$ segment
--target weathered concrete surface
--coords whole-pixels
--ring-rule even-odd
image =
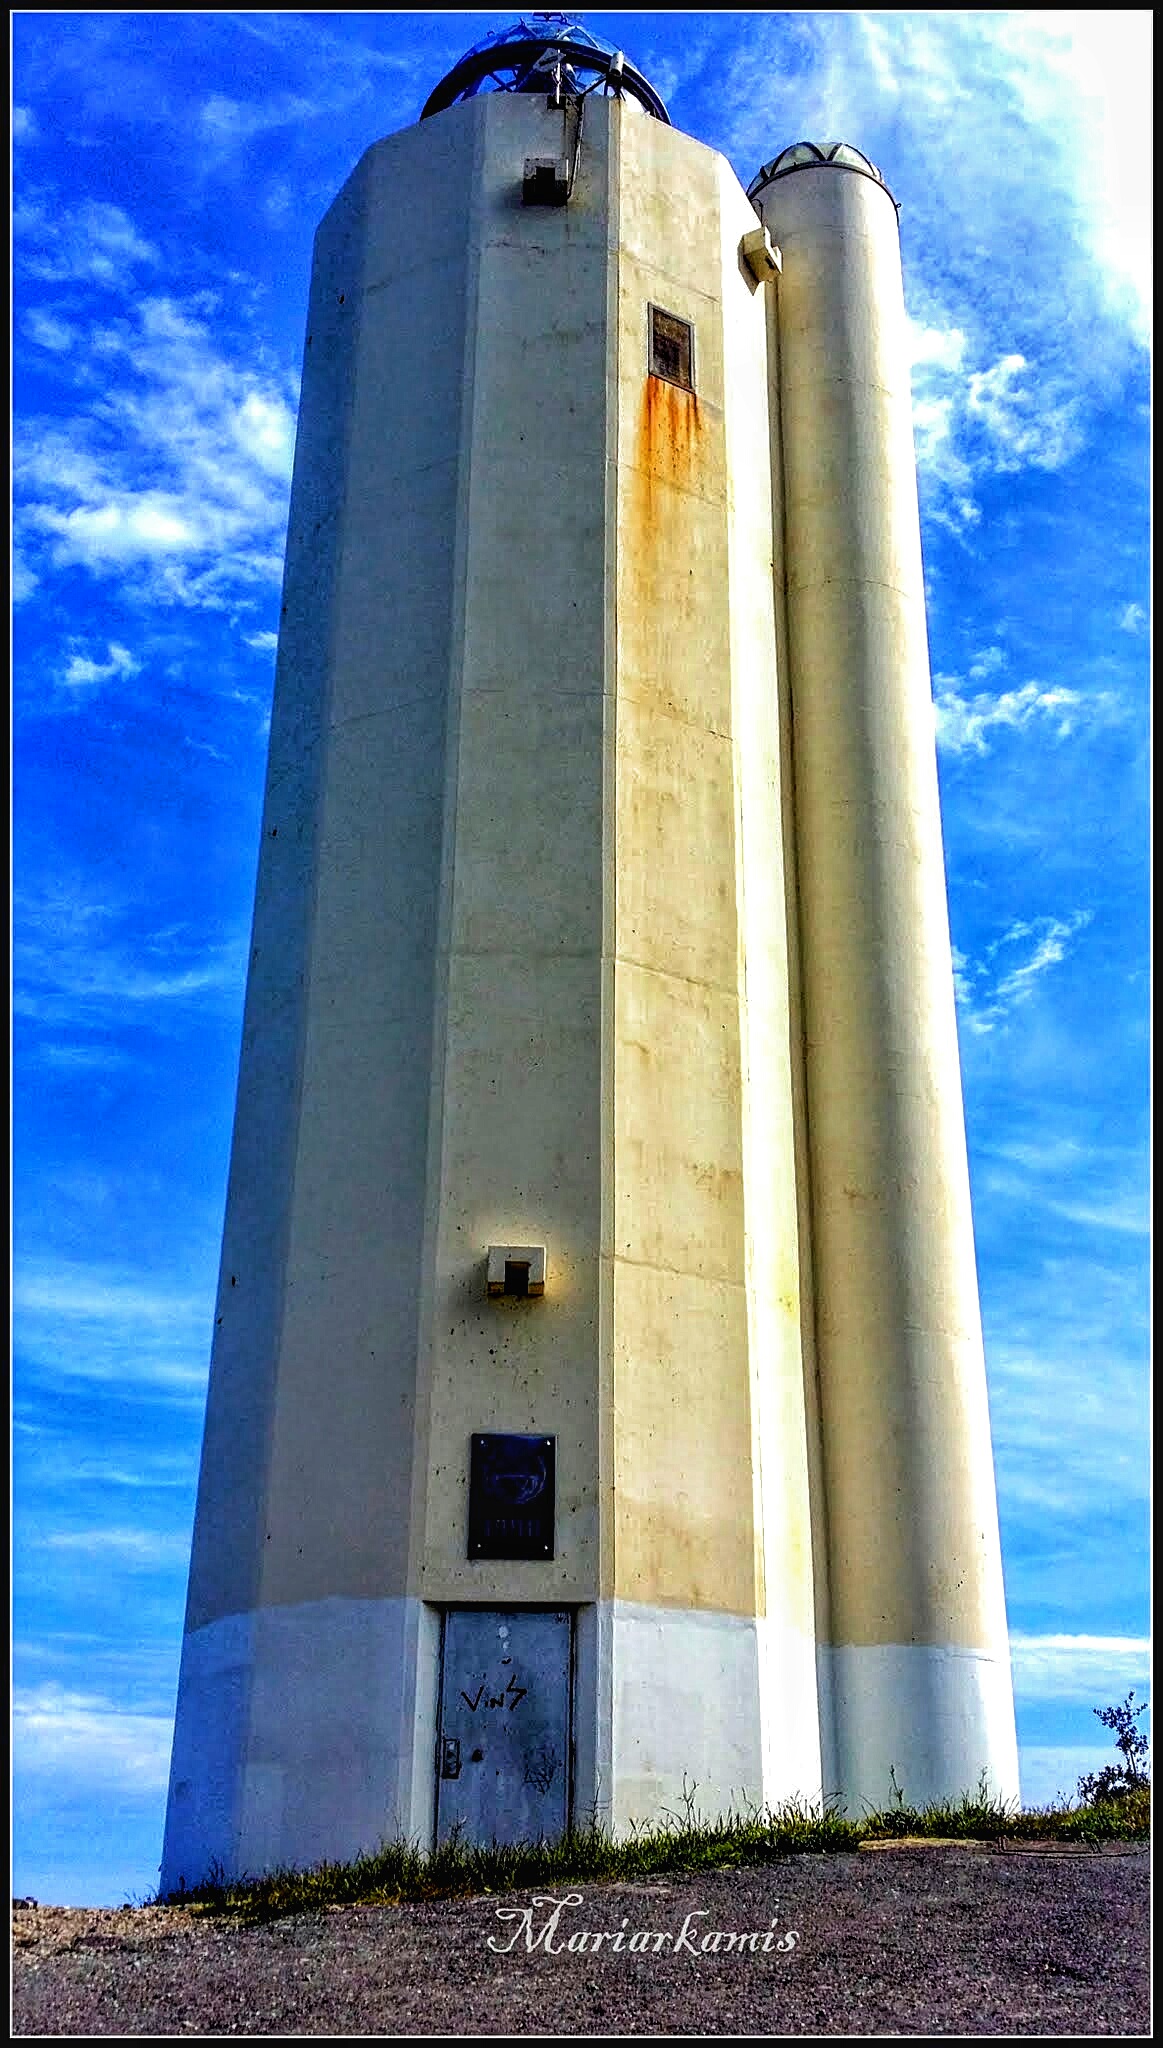
[[[895,217],[873,180],[835,168],[776,181],[768,213],[785,258],[777,306],[740,252],[756,214],[722,158],[627,103],[591,97],[569,205],[523,206],[524,160],[561,154],[566,116],[538,95],[483,94],[369,150],[317,237],[234,1149],[162,1881],[352,1856],[401,1831],[431,1841],[442,1615],[455,1606],[569,1608],[573,1618],[573,1806],[624,1827],[677,1805],[692,1775],[708,1811],[830,1792],[883,1801],[891,1765],[918,1801],[973,1789],[983,1765],[1004,1793],[1016,1771],[945,912]],[[552,1435],[558,1485],[553,1556],[510,1561],[467,1556],[469,1443],[478,1430]],[[543,1295],[489,1298],[487,1249],[545,1246]],[[693,390],[651,372],[651,307],[692,327]]]
[[[574,1799],[624,1825],[677,1800],[693,1768],[712,1807],[820,1792],[820,1769],[803,1385],[774,615],[764,296],[738,252],[755,216],[728,166],[702,144],[607,100],[589,102],[577,180],[567,208],[520,205],[524,157],[555,153],[563,118],[535,97],[486,95],[371,149],[322,224],[316,254],[247,1024],[164,1870],[168,1887],[219,1859],[230,1870],[355,1853],[400,1828],[430,1838],[440,1609],[459,1602],[572,1605],[577,1610]],[[467,1558],[467,1438],[478,1430],[547,1432],[557,1439],[557,1529],[552,1561]],[[487,1298],[488,1245],[545,1245],[548,1283],[536,1300]],[[694,325],[694,393],[648,373],[651,303]]]

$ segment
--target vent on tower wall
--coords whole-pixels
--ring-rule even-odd
[[[689,322],[652,304],[650,308],[650,374],[660,377],[690,391],[694,390],[693,367],[693,328]]]

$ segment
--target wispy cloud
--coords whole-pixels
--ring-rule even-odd
[[[96,661],[91,656],[75,651],[71,654],[61,679],[65,686],[72,689],[88,688],[116,677],[127,677],[139,673],[140,665],[126,648],[116,643],[109,643],[106,661]]]
[[[78,330],[71,321],[40,308],[33,308],[25,316],[23,324],[25,332],[35,345],[47,350],[53,355],[64,355],[75,347],[80,338]]]
[[[745,180],[777,148],[800,137],[852,140],[881,165],[901,205],[907,302],[915,320],[915,430],[928,517],[964,536],[975,534],[984,480],[1024,469],[1056,469],[1087,443],[1096,401],[1115,390],[1131,357],[1147,340],[1151,297],[1150,65],[1142,16],[1053,11],[862,12],[752,17],[749,28],[691,40],[677,80],[679,93],[715,94],[723,143]],[[777,77],[780,90],[763,91],[762,80]]]
[[[134,1790],[163,1792],[167,1783],[172,1735],[171,1715],[127,1711],[104,1696],[48,1683],[15,1691],[13,1702],[13,1741],[15,1766],[20,1773],[52,1779],[62,1794],[69,1783],[103,1786],[113,1779]]]
[[[28,199],[17,207],[12,221],[16,263],[28,275],[47,282],[73,284],[90,283],[116,290],[127,288],[136,269],[154,267],[161,261],[157,248],[138,233],[130,217],[117,205],[92,201],[64,209],[43,200]]]
[[[60,1427],[51,1415],[33,1419],[21,1413],[15,1421],[23,1468],[40,1487],[66,1490],[74,1499],[78,1489],[93,1486],[103,1498],[110,1488],[125,1494],[189,1493],[195,1476],[187,1453],[136,1447],[130,1456],[119,1459],[111,1450],[100,1454],[80,1448],[72,1430]]]
[[[1145,1240],[1150,1234],[1148,1191],[1143,1176],[1142,1148],[1094,1145],[1053,1132],[1035,1141],[1012,1139],[983,1145],[977,1184],[982,1193],[1019,1204],[1028,1214],[1038,1209],[1092,1231],[1098,1229]]]
[[[212,1300],[177,1286],[143,1285],[138,1277],[116,1267],[47,1258],[28,1262],[18,1271],[13,1290],[14,1341],[19,1364],[54,1382],[77,1380],[148,1387],[173,1398],[199,1399],[206,1383]]]
[[[1006,1020],[1015,1008],[1029,1000],[1042,977],[1066,958],[1072,941],[1091,922],[1092,912],[1079,911],[1066,918],[1047,917],[1014,921],[1001,936],[986,947],[982,958],[974,960],[955,947],[953,957],[955,986],[961,1022],[977,1034],[989,1033]]]
[[[1072,1701],[1086,1705],[1109,1704],[1133,1687],[1140,1697],[1150,1674],[1151,1646],[1148,1637],[1056,1634],[1036,1634],[1019,1631],[1011,1633],[1010,1644],[1015,1690],[1020,1699]]]
[[[142,1020],[151,1010],[160,1015],[169,1005],[217,996],[234,1000],[241,996],[248,934],[241,928],[209,945],[189,927],[181,924],[142,930],[136,905],[101,902],[63,886],[54,891],[24,892],[15,901],[14,1013],[53,1027],[96,1027]]]
[[[29,598],[38,586],[40,579],[19,551],[14,549],[12,556],[11,573],[11,596],[14,604],[21,604]]]
[[[1143,1514],[1147,1491],[1147,1399],[1140,1357],[1120,1355],[1118,1327],[1111,1314],[1096,1313],[1090,1320],[1065,1315],[1059,1324],[1047,1317],[1043,1328],[1023,1342],[998,1340],[988,1344],[993,1439],[1001,1489],[1012,1517],[1062,1516],[1075,1528],[1089,1515],[1109,1513],[1116,1502]],[[1059,1289],[1064,1302],[1087,1287],[1092,1272],[1075,1259],[1060,1274]]]
[[[318,108],[311,99],[295,94],[284,94],[267,100],[243,102],[216,92],[203,102],[197,114],[198,126],[203,137],[216,144],[237,145],[269,131],[298,124],[317,115]]]
[[[990,18],[998,49],[1010,58],[1009,75],[1029,121],[1056,147],[1054,168],[1075,201],[1077,224],[1113,311],[1129,319],[1144,343],[1149,335],[1152,298],[1151,182],[1147,161],[1151,143],[1151,65],[1143,44],[1144,16],[1123,9],[1001,13]]]
[[[992,465],[998,472],[1013,471],[1025,465],[1048,469],[1057,468],[1077,452],[1082,440],[1077,428],[1078,399],[1069,399],[1047,404],[1037,373],[1020,353],[1008,353],[986,370],[972,372],[967,380],[966,411],[982,428],[991,448]]]
[[[938,743],[948,752],[986,755],[998,733],[1040,729],[1059,741],[1071,737],[1081,726],[1117,720],[1122,714],[1118,700],[1109,692],[1084,693],[1064,686],[1047,686],[1033,680],[1010,690],[991,695],[987,690],[964,696],[955,686],[956,678],[938,675],[934,680],[934,702]]]
[[[1023,468],[1058,469],[1084,446],[1083,403],[1080,392],[1014,350],[980,366],[972,366],[968,337],[960,327],[940,328],[918,320],[911,322],[914,443],[920,475],[932,485],[928,512],[956,532],[972,527],[981,516],[977,496],[982,478],[1014,473]]]
[[[1145,1186],[1110,1200],[1054,1200],[1047,1205],[1055,1215],[1091,1230],[1104,1230],[1147,1240],[1151,1235],[1147,1190]]]
[[[189,1551],[188,1535],[176,1532],[161,1533],[137,1528],[99,1527],[41,1533],[37,1541],[40,1548],[111,1566],[145,1571],[167,1568],[186,1559]]]

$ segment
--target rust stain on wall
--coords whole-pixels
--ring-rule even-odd
[[[637,430],[624,494],[625,543],[622,572],[625,595],[633,608],[644,613],[664,600],[672,604],[680,594],[674,587],[674,564],[667,566],[666,536],[674,537],[676,503],[670,494],[674,487],[699,497],[705,495],[706,452],[700,403],[696,394],[655,375],[646,377],[638,413]]]
[[[653,374],[646,379],[643,395],[639,444],[639,466],[651,484],[656,480],[689,488],[695,484],[700,466],[701,420],[699,402],[696,394]]]

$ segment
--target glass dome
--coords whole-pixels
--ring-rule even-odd
[[[801,141],[787,147],[761,169],[748,187],[748,196],[753,199],[760,190],[778,178],[801,168],[830,164],[861,172],[888,189],[880,169],[859,150],[852,145],[842,142],[819,144]]]
[[[421,120],[485,91],[542,93],[580,97],[597,88],[633,99],[654,117],[669,125],[669,115],[661,98],[635,66],[619,51],[564,13],[534,14],[479,40],[438,84],[422,108]]]

